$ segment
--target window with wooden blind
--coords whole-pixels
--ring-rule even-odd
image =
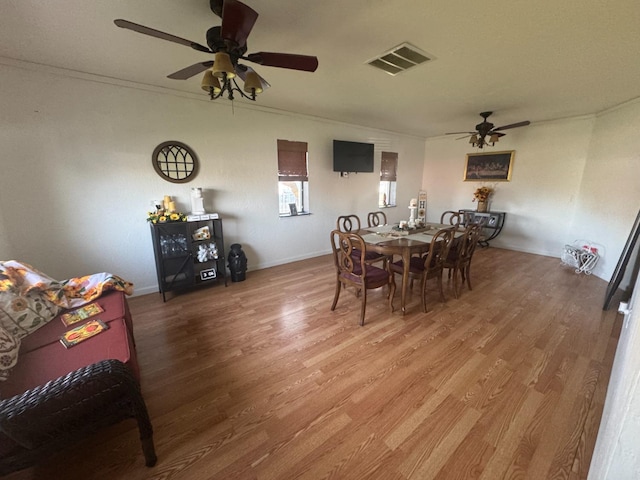
[[[309,213],[308,200],[308,158],[307,143],[303,142],[283,140],[277,140],[278,156],[279,211],[279,216],[290,216]]]
[[[379,188],[379,208],[396,206],[396,188],[398,159],[398,154],[394,152],[382,152],[381,157],[380,183]]]

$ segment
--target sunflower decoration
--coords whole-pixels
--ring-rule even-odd
[[[154,224],[158,223],[187,222],[187,218],[186,214],[178,212],[166,213],[164,212],[160,213],[148,212],[147,221]]]

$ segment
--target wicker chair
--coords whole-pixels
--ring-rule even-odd
[[[152,427],[138,382],[128,367],[118,360],[105,360],[82,368],[21,394],[0,401],[0,476],[37,464],[57,451],[79,441],[87,435],[103,427],[131,418],[137,421],[146,466],[154,466],[157,459],[154,448]]]

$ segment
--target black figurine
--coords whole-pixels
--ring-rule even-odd
[[[228,265],[231,275],[232,282],[244,281],[246,276],[247,264],[247,258],[240,244],[232,244],[230,247],[230,251],[228,257]]]

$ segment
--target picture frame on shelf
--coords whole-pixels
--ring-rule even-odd
[[[510,151],[492,152],[467,154],[464,175],[464,181],[510,181],[512,173],[515,151]]]
[[[289,204],[290,214],[291,216],[295,216],[298,215],[296,203],[291,203]]]

